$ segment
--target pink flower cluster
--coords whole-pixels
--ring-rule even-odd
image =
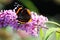
[[[41,15],[37,15],[37,13],[31,12],[31,17],[32,21],[30,22],[26,22],[28,23],[22,24],[20,25],[20,29],[24,30],[28,33],[34,36],[38,36],[38,34],[40,27],[46,27],[46,24],[44,24],[48,21],[47,17],[45,17]]]
[[[41,26],[42,28],[47,26],[46,25],[45,23],[48,21],[48,18],[44,16],[40,15],[36,15],[38,14],[34,12],[31,12],[31,17],[32,21],[30,22],[28,22],[24,24],[19,24],[17,20],[17,16],[15,12],[16,11],[10,10],[3,10],[5,11],[1,11],[0,14],[0,28],[10,26],[17,30],[20,29],[20,30],[24,30],[28,33],[34,36],[38,36],[38,33]]]
[[[17,19],[17,16],[14,10],[1,10],[0,15],[0,28],[10,26],[15,26],[15,25],[17,22],[16,17]]]

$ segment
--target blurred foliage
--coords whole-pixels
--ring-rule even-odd
[[[60,24],[56,22],[52,21],[47,21],[49,22],[46,22],[47,27],[52,28],[52,27],[57,28],[55,27],[60,27]]]
[[[0,9],[1,11],[4,7],[4,5],[2,4],[0,4]]]
[[[45,39],[43,40],[48,40],[49,36],[55,31],[56,31],[56,28],[52,28],[48,30],[47,31],[45,37]]]
[[[38,14],[38,10],[34,4],[31,0],[19,0],[22,4],[23,2],[23,6],[24,5],[29,9],[32,11],[37,12]]]
[[[58,32],[56,32],[56,40],[60,40],[60,33]],[[60,31],[60,30],[59,29],[59,31]]]
[[[14,0],[0,0],[0,3],[6,5],[12,2]]]
[[[58,5],[60,5],[60,0],[54,0],[54,2]]]
[[[8,28],[1,28],[0,31],[0,40],[21,40],[21,39],[16,32],[12,31],[14,30],[9,26],[6,27]]]
[[[40,40],[44,40],[44,33],[41,27],[40,29]]]

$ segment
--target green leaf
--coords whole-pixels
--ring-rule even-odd
[[[56,22],[52,21],[47,21],[49,22],[46,22],[47,27],[51,28],[52,27],[60,27],[60,24]]]
[[[37,12],[38,14],[38,10],[34,4],[31,0],[18,0],[23,3],[24,7],[25,6],[32,11]]]
[[[7,25],[6,30],[7,32],[12,33],[13,33],[13,31],[12,27],[8,26]]]
[[[56,40],[60,40],[60,29],[58,29],[58,31],[56,33]]]
[[[40,28],[40,40],[43,40],[44,38],[44,34],[42,28]]]
[[[60,28],[51,28],[47,30],[46,34],[44,39],[47,40],[48,40],[49,36],[54,32],[58,31]]]

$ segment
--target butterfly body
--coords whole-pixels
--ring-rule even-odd
[[[31,21],[31,17],[30,10],[28,10],[28,9],[21,6],[18,6],[16,9],[16,13],[18,17],[17,19],[19,23],[23,23],[30,22]]]

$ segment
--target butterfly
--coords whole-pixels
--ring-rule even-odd
[[[18,23],[19,23],[23,24],[29,22],[31,22],[31,13],[29,9],[23,7],[22,5],[18,4],[16,8],[15,6],[15,11],[18,18],[17,17]],[[15,4],[17,4],[16,2]]]

